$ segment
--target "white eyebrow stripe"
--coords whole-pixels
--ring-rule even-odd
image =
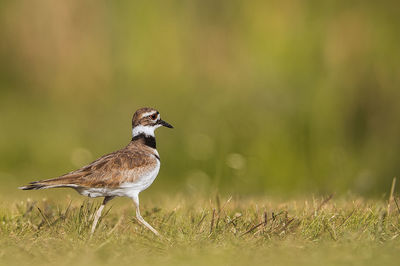
[[[157,113],[157,111],[153,111],[149,112],[143,113],[141,117],[143,118],[143,117],[151,115]]]

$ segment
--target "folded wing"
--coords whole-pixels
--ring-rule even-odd
[[[134,182],[150,169],[156,163],[156,159],[143,152],[135,151],[120,150],[116,152],[109,154],[103,156],[86,166],[56,178],[32,182],[29,185],[19,188],[24,190],[39,189],[59,187],[90,187],[95,188],[99,187],[110,188],[117,188],[122,184],[128,182]]]

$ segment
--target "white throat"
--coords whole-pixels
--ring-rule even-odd
[[[133,137],[137,136],[141,134],[146,134],[144,135],[155,137],[154,130],[160,126],[161,125],[148,126],[138,125],[132,129],[132,137]]]

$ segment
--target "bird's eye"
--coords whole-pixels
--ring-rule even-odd
[[[151,114],[151,119],[155,120],[157,118],[157,114],[153,114],[152,116]]]

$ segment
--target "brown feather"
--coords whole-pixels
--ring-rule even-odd
[[[125,148],[103,156],[86,166],[56,178],[33,182],[32,184],[41,188],[48,186],[55,186],[59,187],[75,185],[81,187],[89,187],[96,188],[100,187],[111,188],[117,188],[122,184],[128,182],[134,182],[146,172],[155,167],[157,160],[152,149],[144,145],[140,139],[129,143]],[[130,171],[130,175],[125,174]]]

